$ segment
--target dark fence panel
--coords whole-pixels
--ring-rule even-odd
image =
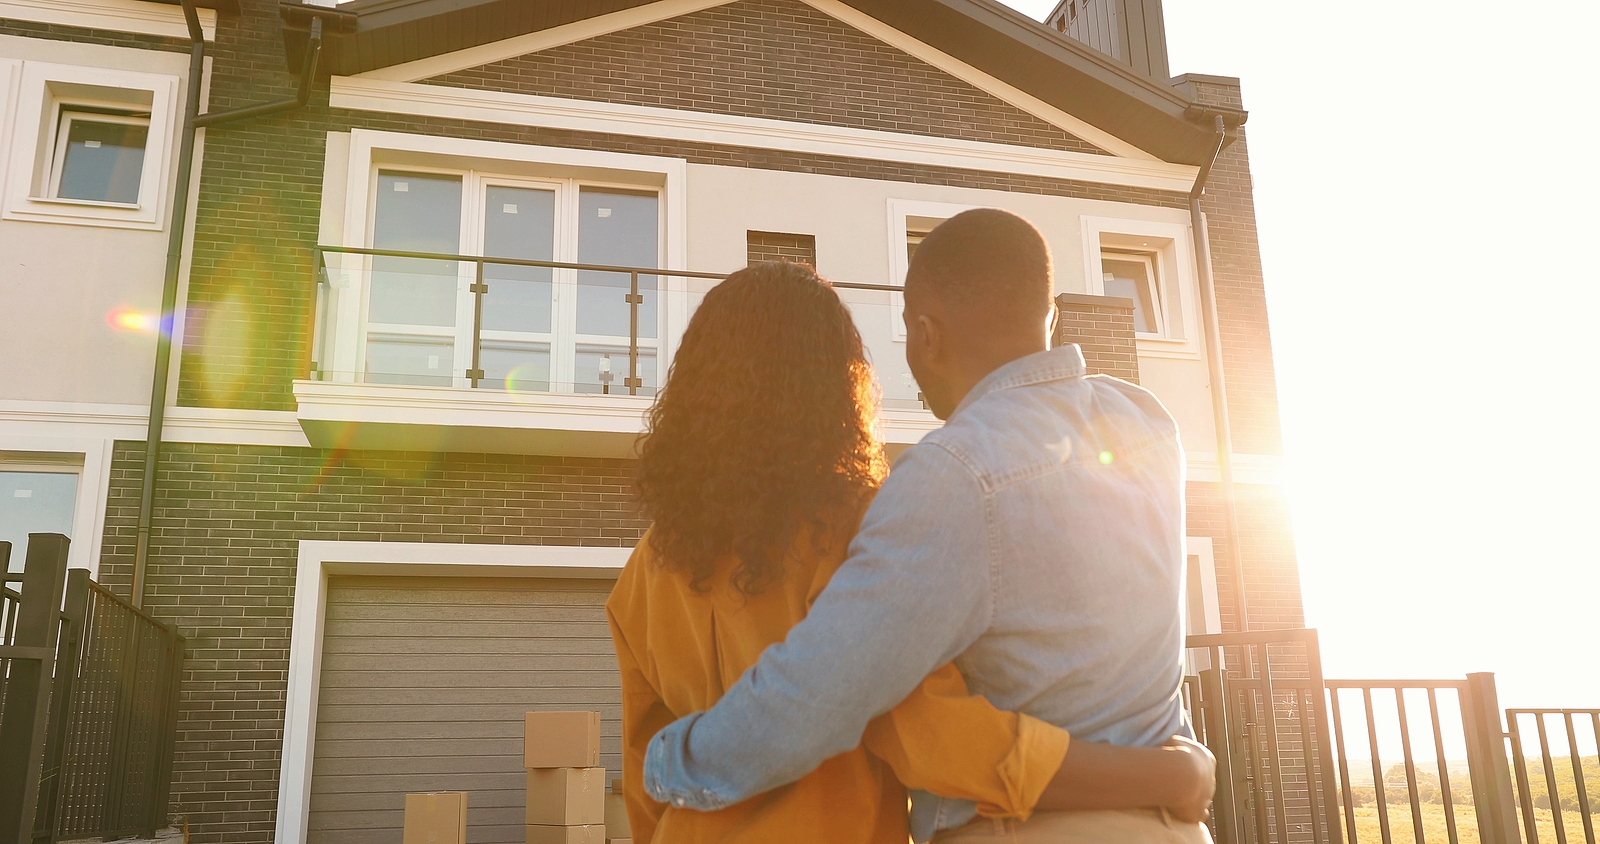
[[[1547,813],[1554,840],[1559,844],[1575,841],[1580,830],[1586,844],[1597,843],[1596,815],[1600,815],[1600,709],[1507,709],[1506,713],[1516,776],[1516,790],[1528,843],[1537,844],[1542,840],[1541,829]],[[1538,757],[1530,764],[1526,745],[1536,740]],[[1552,744],[1564,742],[1567,755],[1565,760],[1557,756]],[[1585,753],[1586,746],[1596,748],[1593,757]],[[1577,828],[1568,828],[1572,820],[1577,820]]]
[[[146,615],[89,578],[86,571],[73,570],[68,585],[58,685],[33,840],[39,844],[74,838],[148,836],[166,825],[185,639],[172,628]]]
[[[0,602],[0,752],[0,844],[27,841],[33,824],[52,687],[61,603],[69,541],[60,534],[30,534],[23,574],[14,576],[1,564],[3,595]],[[1,543],[0,555],[9,559],[9,543]]]

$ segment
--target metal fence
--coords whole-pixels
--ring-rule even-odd
[[[1472,674],[1461,680],[1324,680],[1315,630],[1284,630],[1189,637],[1193,663],[1205,667],[1185,680],[1184,693],[1198,735],[1218,757],[1218,786],[1211,831],[1219,844],[1309,844],[1427,842],[1514,844],[1548,841],[1598,843],[1595,816],[1600,810],[1600,709],[1509,709],[1501,712],[1492,673]]]
[[[66,570],[68,539],[55,534],[32,534],[23,575],[6,575],[7,582],[21,582],[21,590],[6,588],[0,626],[6,633],[0,652],[5,671],[0,684],[0,786],[0,844],[149,835],[166,825],[184,647],[183,637],[89,579],[87,570]]]

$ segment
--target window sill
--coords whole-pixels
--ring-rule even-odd
[[[633,458],[653,397],[581,394],[522,394],[443,387],[341,383],[302,380],[293,383],[299,423],[312,447],[441,452],[495,453],[604,458]],[[910,410],[884,410],[882,430],[892,457],[941,425],[929,412]]]
[[[55,197],[27,197],[25,202],[52,205],[57,205],[73,207],[111,209],[125,211],[138,211],[142,206],[138,203],[127,203]]]
[[[53,198],[24,197],[7,206],[0,219],[61,224],[149,230],[159,231],[164,228],[164,223],[155,210],[140,203],[129,204]]]
[[[1177,339],[1145,334],[1136,334],[1135,341],[1137,354],[1143,358],[1154,358],[1188,360],[1202,360],[1202,352],[1198,343],[1185,339]]]

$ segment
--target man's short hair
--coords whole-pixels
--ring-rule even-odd
[[[1048,313],[1053,306],[1053,272],[1049,247],[1036,227],[1023,217],[1004,210],[988,208],[967,210],[943,222],[924,238],[912,256],[906,279],[907,289],[927,285],[948,307],[987,313],[1003,319],[1032,319]]]

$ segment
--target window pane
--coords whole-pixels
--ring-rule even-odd
[[[1104,293],[1108,296],[1132,299],[1134,303],[1134,319],[1136,332],[1153,333],[1158,330],[1155,321],[1155,315],[1158,302],[1148,264],[1141,260],[1132,260],[1107,257],[1103,259]]]
[[[367,340],[366,379],[369,383],[377,383],[449,386],[453,385],[454,347],[453,339],[446,338],[373,335]]]
[[[480,365],[486,377],[480,381],[480,388],[508,390],[512,392],[548,392],[550,388],[551,353],[549,343],[512,343],[484,341],[480,348]]]
[[[609,347],[581,345],[576,348],[576,380],[574,391],[580,393],[596,393],[629,394],[630,390],[623,383],[629,372],[629,353],[627,347]],[[642,384],[638,395],[653,395],[657,384],[655,350],[641,348],[638,352],[638,369]]]
[[[64,114],[62,120],[70,121],[64,149],[57,152],[62,161],[56,197],[72,199],[126,203],[137,203],[148,132],[146,125],[96,121],[87,116]]]
[[[71,538],[78,480],[77,475],[71,473],[0,471],[0,541],[12,542],[9,571],[21,572],[25,559],[29,533],[60,533]]]
[[[462,187],[460,177],[382,171],[379,181],[374,218],[373,248],[416,252],[458,254]],[[369,314],[371,322],[398,324],[448,326],[456,324],[458,276],[458,262],[388,257],[376,257],[373,261]]]
[[[547,261],[553,261],[555,193],[551,190],[489,186],[486,193],[484,254],[488,256]],[[546,333],[551,332],[552,290],[551,269],[485,264],[484,273],[489,290],[483,301],[482,327],[486,329]]]
[[[579,263],[634,267],[658,267],[658,236],[659,214],[657,193],[587,188],[580,189],[579,240]],[[629,306],[624,297],[630,290],[630,275],[618,273],[580,272],[577,296],[577,333],[628,337],[630,328]],[[640,276],[639,283],[643,301],[638,314],[639,337],[656,337],[658,277]]]

